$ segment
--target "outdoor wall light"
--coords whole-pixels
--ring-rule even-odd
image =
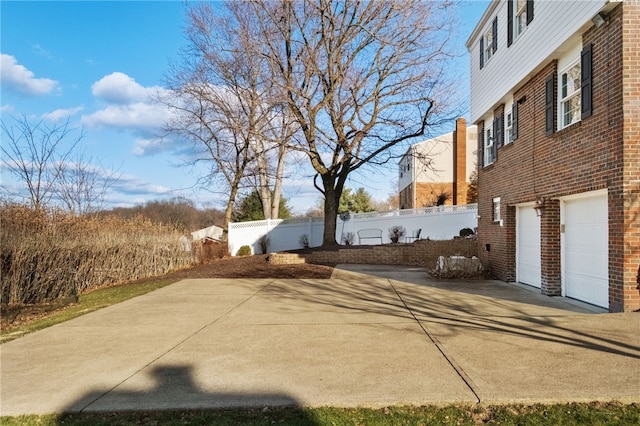
[[[543,214],[545,206],[545,199],[541,197],[542,198],[537,198],[534,205],[534,208],[536,212],[536,216],[539,217],[543,216]]]
[[[593,24],[597,27],[599,27],[603,25],[603,24],[607,22],[607,16],[605,13],[601,12],[597,14],[592,18],[592,20]]]

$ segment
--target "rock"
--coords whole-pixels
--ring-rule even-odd
[[[436,273],[445,276],[474,276],[480,274],[482,271],[482,266],[479,259],[475,256],[470,258],[462,256],[453,256],[447,257],[443,256],[439,256],[436,267]]]

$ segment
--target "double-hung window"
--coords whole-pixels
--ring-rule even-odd
[[[488,166],[494,162],[494,139],[492,135],[492,129],[490,128],[486,130],[486,135],[484,139],[484,166]]]
[[[561,93],[560,99],[561,113],[561,127],[563,128],[580,121],[581,115],[581,65],[579,59],[561,73],[560,77]]]
[[[484,38],[484,49],[485,63],[489,61],[492,56],[493,52],[493,31],[490,29],[485,33]]]
[[[534,0],[507,0],[507,46],[511,46],[514,40],[518,38],[532,22],[534,13]]]
[[[526,29],[527,25],[527,0],[517,0],[515,13],[514,20],[514,35],[516,38]]]
[[[498,17],[496,16],[493,20],[490,28],[484,33],[480,39],[480,69],[482,69],[488,60],[496,53],[498,46]]]
[[[514,138],[514,123],[513,108],[507,108],[505,118],[505,137],[504,141],[505,145],[513,142]]]

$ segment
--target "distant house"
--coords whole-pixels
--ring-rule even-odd
[[[617,312],[640,309],[640,291],[637,285],[640,253],[640,1],[583,0],[579,2],[526,0],[493,0],[466,43],[471,57],[471,121],[478,126],[478,183],[479,205],[478,240],[481,247],[480,259],[497,279],[524,283],[539,288],[543,295],[570,297]]]
[[[470,174],[475,168],[475,152],[477,145],[477,135],[476,126],[467,127],[465,118],[459,118],[456,122],[455,131],[421,142],[410,147],[399,162],[399,205],[401,209],[410,209],[445,204],[450,205],[467,204],[467,192],[470,181]]]

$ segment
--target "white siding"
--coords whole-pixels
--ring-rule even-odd
[[[448,133],[418,144],[414,146],[416,152],[415,165],[415,181],[425,183],[453,182],[453,160],[454,156],[453,147],[453,133]]]
[[[398,164],[398,187],[399,191],[403,190],[413,182],[414,170],[415,170],[413,156],[413,147],[410,147],[407,152],[402,158]],[[410,165],[410,169],[407,171],[407,165]]]
[[[507,48],[507,0],[495,0],[498,4],[489,6],[494,6],[492,13],[484,16],[481,22],[482,27],[477,27],[467,43],[471,61],[470,78],[471,99],[470,112],[471,123],[475,123],[501,103],[505,101],[507,96],[522,83],[552,59],[557,59],[563,55],[566,42],[572,43],[581,36],[582,32],[592,25],[591,18],[610,2],[606,0],[548,1],[537,0],[534,3],[534,18],[527,29],[515,40],[511,46]],[[498,49],[492,58],[486,62],[483,69],[479,69],[479,46],[481,35],[489,29],[494,16],[498,16]]]
[[[467,128],[467,142],[466,165],[466,171],[467,173],[466,180],[470,182],[469,178],[473,171],[477,169],[477,146],[478,142],[477,131],[477,126],[471,126]]]

